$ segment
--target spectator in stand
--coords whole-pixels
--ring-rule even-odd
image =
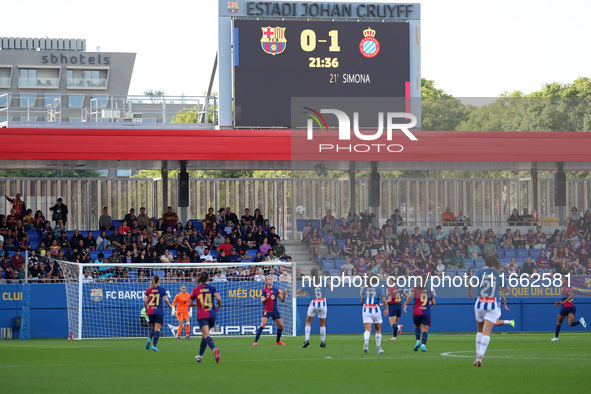
[[[14,209],[12,209],[11,208],[10,213],[7,217],[7,221],[10,228],[14,228],[15,227],[17,222],[19,219]]]
[[[166,211],[163,216],[164,223],[172,228],[174,228],[179,220],[177,215],[176,213],[172,211],[172,207],[168,206]]]
[[[29,251],[31,250],[31,246],[28,240],[26,233],[24,234],[26,235],[22,235],[19,244],[19,250],[24,253],[24,252]]]
[[[534,248],[536,244],[536,236],[533,231],[532,229],[528,229],[528,232],[524,237],[525,248],[528,249],[534,249]]]
[[[5,199],[11,203],[12,203],[11,210],[11,211],[14,210],[14,213],[18,220],[22,220],[22,218],[24,215],[26,211],[26,206],[24,202],[21,198],[21,194],[17,192],[14,199],[9,198],[8,195],[5,195]]]
[[[326,215],[322,218],[321,225],[322,227],[326,226],[331,223],[335,220],[335,218],[332,214],[332,212],[329,208],[329,210],[327,210]]]
[[[216,221],[216,216],[214,212],[214,208],[210,207],[209,209],[208,207],[208,212],[203,220],[203,224],[204,228],[208,227],[209,226],[214,222]]]
[[[535,239],[534,249],[545,249],[546,247],[546,241],[547,237],[545,233],[542,232],[542,228],[541,226],[537,226],[536,230]]]
[[[84,238],[84,246],[86,250],[96,250],[97,246],[97,242],[93,235],[92,231],[88,231],[87,236],[88,237]]]
[[[392,214],[390,218],[392,221],[393,226],[396,228],[403,225],[404,224],[404,220],[400,213],[400,211],[399,209],[395,209],[393,214]]]
[[[260,251],[262,255],[266,256],[269,252],[269,250],[273,250],[272,249],[271,245],[268,244],[268,239],[265,237],[263,237],[263,241],[259,247],[259,251]]]
[[[201,262],[214,262],[214,258],[213,257],[209,252],[209,248],[205,247],[204,252],[200,257]]]
[[[131,231],[131,228],[126,220],[123,220],[121,225],[118,229],[120,234],[126,234]]]
[[[441,217],[441,221],[443,226],[448,226],[455,225],[456,219],[456,218],[450,207],[448,206],[442,214]]]
[[[504,268],[506,273],[509,274],[514,274],[518,275],[521,273],[521,269],[519,265],[516,263],[516,259],[515,258],[511,258],[510,263],[505,266]]]
[[[39,211],[36,211],[34,218],[34,224],[35,228],[39,231],[45,226],[45,223],[46,221],[42,211],[38,210]]]
[[[467,222],[467,219],[462,210],[459,210],[458,214],[455,221],[455,224],[459,226],[465,226]]]
[[[67,224],[68,208],[64,203],[63,205],[63,200],[61,197],[57,199],[56,204],[48,209],[52,212],[52,220],[56,222],[61,218],[65,226]]]
[[[561,256],[563,256],[566,248],[566,244],[564,243],[559,235],[556,235],[555,238],[554,242],[553,242],[548,245],[548,249],[554,250],[552,249],[557,248]]]
[[[460,250],[456,250],[456,251],[455,255],[451,258],[451,261],[450,268],[461,269],[465,268],[464,259],[464,258]]]
[[[567,232],[567,241],[569,242],[577,248],[580,244],[579,239],[583,237],[582,236],[577,225],[579,223],[578,222],[574,220],[570,220],[568,225]]]
[[[125,215],[123,219],[129,225],[133,224],[133,220],[137,220],[137,218],[135,214],[135,209],[133,208],[131,208],[128,214]]]
[[[579,221],[577,220],[581,219],[581,215],[578,211],[577,207],[572,207],[571,212],[567,219],[569,221],[573,220],[575,221]]]
[[[486,244],[484,246],[484,256],[497,256],[497,252],[495,244],[493,242],[493,238],[491,237],[490,236],[487,240]]]
[[[147,215],[145,211],[145,207],[141,207],[140,209],[140,213],[137,217],[137,223],[140,228],[143,229],[147,228],[149,225],[150,221],[155,220],[155,218],[151,218]]]
[[[273,248],[274,253],[278,258],[283,259],[286,257],[286,252],[285,248],[281,243],[280,239],[277,239]]]
[[[577,256],[584,262],[588,260],[588,256],[591,251],[591,246],[584,237],[583,239],[582,237],[580,246],[577,248],[576,253],[577,251]]]
[[[230,207],[226,207],[225,213],[226,217],[225,216],[226,223],[231,222],[234,224],[240,223],[239,222],[237,215],[235,213],[231,212],[231,208]]]
[[[13,255],[10,261],[11,267],[12,265],[13,270],[17,271],[17,272],[24,268],[25,260],[21,253],[21,252],[18,248],[15,252],[15,255]]]
[[[519,229],[516,229],[514,234],[513,237],[512,244],[515,249],[521,249],[525,248],[525,237],[522,236]]]
[[[511,214],[507,221],[510,226],[516,226],[520,224],[521,222],[522,221],[517,209],[513,209]]]
[[[250,212],[249,208],[245,208],[244,213],[244,214],[241,218],[241,222],[242,226],[246,229],[249,227],[253,228],[252,227],[256,224],[255,223],[254,217],[250,214]]]
[[[113,226],[112,225],[112,218],[108,213],[108,209],[105,205],[105,207],[103,207],[103,212],[101,216],[99,218],[99,228],[102,230],[112,230]]]
[[[535,269],[536,270],[537,268],[536,263],[528,256],[526,259],[526,261],[523,267],[523,273],[528,275],[532,275]]]
[[[14,235],[12,229],[9,228],[7,232],[4,236],[4,249],[8,251],[15,251],[18,249],[18,245],[19,243],[17,239]]]
[[[436,243],[437,241],[441,242],[448,237],[447,236],[447,235],[442,232],[442,227],[438,225],[437,227],[436,225],[436,232],[434,236]]]
[[[22,219],[22,222],[24,227],[26,231],[35,231],[34,219],[32,215],[32,211],[31,209],[27,209]]]
[[[221,208],[218,210],[218,214],[216,214],[216,222],[219,228],[223,230],[226,226],[226,217],[225,208]]]
[[[527,208],[523,208],[523,213],[520,218],[520,225],[525,226],[532,226],[534,223],[534,216],[529,213]]]
[[[259,208],[256,208],[253,215],[253,226],[256,226],[263,225],[265,220],[262,214],[261,213]]]
[[[53,261],[55,260],[51,259],[48,264],[45,268],[45,272],[44,273],[47,278],[52,278],[59,277],[59,271],[60,273],[59,266]]]
[[[172,230],[172,226],[168,226],[166,229],[166,233],[163,236],[165,244],[168,249],[175,249],[177,245],[177,238],[175,234],[174,234]]]
[[[350,225],[351,223],[360,221],[360,216],[358,215],[357,214],[354,208],[350,208],[350,209],[346,218],[346,223]]]

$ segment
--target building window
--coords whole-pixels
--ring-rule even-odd
[[[49,94],[45,94],[44,97],[44,107],[46,107],[50,106],[54,108],[60,108],[62,107],[61,100],[61,96],[59,95]]]
[[[69,68],[67,71],[67,84],[68,88],[91,89],[107,89],[108,69],[75,69]]]
[[[57,89],[59,86],[59,78],[60,68],[19,68],[19,79],[18,84],[19,88],[42,88]]]
[[[0,67],[0,87],[5,88],[9,88],[10,86],[11,73],[12,69],[9,67]]]
[[[82,108],[84,103],[84,95],[68,95],[68,107],[71,108]]]
[[[28,108],[33,107],[35,107],[36,94],[20,94],[20,107]]]
[[[91,108],[106,108],[109,96],[95,95],[92,99],[91,104]]]
[[[6,107],[9,105],[10,99],[10,94],[0,94],[0,107]]]

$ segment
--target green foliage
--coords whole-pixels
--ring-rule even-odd
[[[144,95],[148,96],[150,99],[151,103],[161,102],[161,100],[165,94],[165,91],[161,89],[148,89],[144,91]]]
[[[30,178],[69,178],[96,178],[100,176],[99,172],[95,170],[0,170],[0,177]]]

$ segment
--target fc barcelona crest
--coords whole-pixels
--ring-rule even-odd
[[[99,289],[91,289],[91,291],[90,296],[92,301],[96,302],[100,302],[103,298],[103,289]]]
[[[233,2],[228,2],[227,5],[227,9],[229,13],[234,14],[238,12],[239,10],[239,2],[235,1]]]
[[[265,53],[273,55],[281,54],[285,50],[287,41],[285,37],[285,32],[286,28],[278,27],[272,27],[268,26],[266,27],[261,27],[262,32],[261,45],[262,48]]]

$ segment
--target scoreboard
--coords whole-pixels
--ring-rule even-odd
[[[301,109],[306,107],[320,109],[335,108],[347,112],[358,112],[362,121],[360,126],[371,126],[365,118],[371,112],[411,112],[420,120],[420,105],[416,105],[421,93],[420,74],[420,4],[414,3],[331,2],[267,1],[219,1],[218,28],[219,50],[219,128],[302,128]]]
[[[251,20],[238,20],[234,21],[234,93],[235,127],[291,127],[291,99],[297,97],[322,97],[329,98],[352,97],[360,98],[397,97],[402,98],[407,95],[410,78],[409,47],[409,24],[404,22],[342,22],[318,21]]]

